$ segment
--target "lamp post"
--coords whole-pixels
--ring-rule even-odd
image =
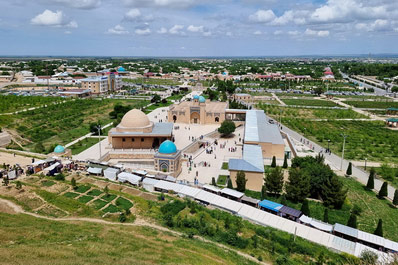
[[[330,141],[332,140],[328,139],[327,142],[328,140],[328,148],[327,150],[329,153],[330,149]]]
[[[345,134],[341,134],[341,135],[344,139],[343,142],[343,146],[342,155],[340,169],[342,171],[343,162],[344,158],[344,154],[345,148],[346,137],[347,137],[349,136]]]
[[[365,159],[365,172],[367,168],[367,156]]]
[[[99,160],[100,160],[102,156],[101,153],[101,139],[100,141],[101,137],[100,139],[101,132],[101,128],[102,128],[100,124],[96,127],[98,129],[98,133],[99,145],[99,155],[100,153]]]

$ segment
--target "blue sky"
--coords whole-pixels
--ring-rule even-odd
[[[398,1],[391,0],[228,0],[38,0],[0,0],[0,55],[67,55],[88,56],[256,56],[329,55],[383,53],[398,53]]]

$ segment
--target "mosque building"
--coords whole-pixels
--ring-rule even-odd
[[[161,144],[157,153],[155,154],[154,159],[154,166],[156,171],[166,172],[172,175],[172,176],[176,177],[180,174],[182,169],[181,164],[181,151],[177,150],[177,148],[175,144],[171,141],[170,140],[166,140]]]
[[[175,104],[170,107],[168,113],[168,121],[175,123],[198,124],[216,124],[221,123],[225,120],[226,116],[226,110],[228,107],[228,102],[223,102],[213,101],[207,100],[202,96],[195,95],[191,101],[184,101],[178,104]]]
[[[133,109],[126,113],[117,127],[110,130],[108,134],[108,139],[109,143],[113,149],[157,149],[163,141],[172,139],[173,123],[152,123],[149,119],[143,112],[137,109]]]

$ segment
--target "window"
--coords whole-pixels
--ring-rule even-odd
[[[141,138],[141,142],[144,142],[144,138]]]
[[[125,138],[122,138],[122,141],[125,142]]]
[[[130,139],[132,140],[133,143],[135,140],[135,138]]]

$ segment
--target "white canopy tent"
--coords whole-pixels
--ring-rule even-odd
[[[121,182],[129,182],[130,184],[138,186],[140,181],[141,181],[141,177],[138,176],[130,173],[125,172],[121,172],[123,173],[118,174],[118,181]]]
[[[112,181],[116,181],[117,174],[119,173],[119,169],[111,168],[106,168],[108,169],[104,170],[104,177]]]

